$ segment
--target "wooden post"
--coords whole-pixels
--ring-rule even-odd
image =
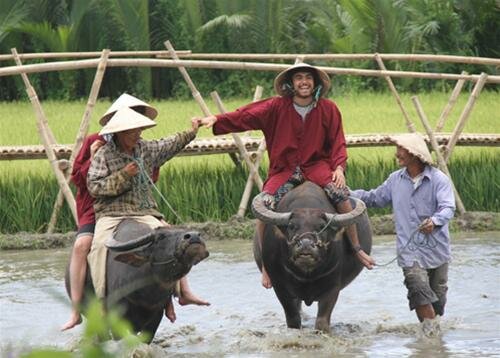
[[[488,76],[484,71],[475,85],[467,103],[462,112],[454,130],[446,147],[444,155],[445,162],[448,162],[454,147],[458,139],[458,138],[465,126],[465,124],[469,117],[474,105],[482,90],[487,80]]]
[[[203,99],[201,95],[192,81],[187,71],[184,66],[179,66],[178,68],[191,91],[193,97],[200,107],[204,115],[208,116],[212,115],[208,107]],[[167,47],[169,54],[174,62],[180,61],[178,57],[175,50],[168,39],[164,44]],[[239,166],[240,161],[234,153],[229,154],[235,165]]]
[[[383,75],[392,93],[395,98],[397,103],[401,110],[405,119],[406,125],[409,131],[413,133],[416,132],[415,125],[411,120],[405,108],[404,107],[400,97],[397,90],[394,85],[390,76],[388,75]],[[376,52],[374,56],[379,66],[382,71],[387,71],[387,70],[379,54]]]
[[[430,142],[436,154],[437,159],[439,167],[450,179],[455,197],[456,205],[458,211],[462,216],[466,211],[464,205],[454,184],[448,169],[446,162],[441,153],[437,142],[431,127],[420,103],[417,96],[413,96],[412,100],[419,116],[426,131],[429,137]]]
[[[75,222],[77,222],[76,206],[74,197],[63,173],[59,167],[57,158],[52,147],[55,143],[55,138],[48,127],[48,123],[36,93],[34,89],[31,85],[27,75],[24,73],[20,73],[26,87],[26,91],[34,109],[37,119],[37,126],[42,143],[44,146],[49,162],[51,165],[60,188],[69,206],[74,218]],[[22,65],[17,51],[14,47],[11,51],[18,66]]]
[[[84,139],[87,134],[90,123],[90,119],[102,82],[106,67],[106,63],[110,54],[110,50],[105,48],[102,52],[100,61],[98,66],[96,72],[87,103],[81,122],[80,126],[71,154],[69,161],[70,165],[68,169],[65,172],[66,181],[69,179],[75,156],[78,154]],[[47,233],[51,233],[54,231],[58,215],[63,203],[64,197],[62,191],[59,190],[48,226]]]
[[[250,197],[251,192],[253,185],[253,178],[250,174],[247,179],[247,180],[238,211],[237,216],[243,217],[247,208]],[[258,168],[260,167],[260,163],[263,155],[266,150],[266,142],[264,138],[263,138],[260,143],[258,148],[254,162],[254,165],[258,173]],[[259,190],[262,191],[262,187],[259,187]]]
[[[191,91],[193,97],[196,101],[200,107],[202,111],[205,116],[210,116],[211,114],[209,109],[206,104],[201,95],[192,81],[184,66],[179,66],[178,69],[186,82]],[[171,57],[174,62],[178,61],[179,59],[171,43],[168,40],[164,43],[167,48]]]
[[[263,87],[258,85],[257,85],[255,89],[254,95],[253,98],[253,102],[259,101],[261,99],[263,91]]]
[[[454,106],[462,89],[465,82],[464,78],[459,80],[458,80],[453,90],[449,100],[447,104],[443,110],[438,121],[435,131],[439,133],[442,129],[446,120]],[[465,71],[462,71],[461,75],[465,75],[469,74]]]
[[[245,161],[249,169],[251,176],[261,191],[263,184],[262,180],[260,177],[258,171],[247,152],[241,139],[236,133],[232,133],[232,136],[239,150],[241,156]],[[217,92],[215,91],[211,93],[212,98],[218,107],[220,113],[225,113],[227,112],[224,107],[222,102]]]
[[[253,184],[253,177],[252,173],[249,173],[242,196],[238,210],[236,216],[243,217],[247,209]],[[262,156],[266,149],[266,143],[264,138],[262,138],[257,151],[251,159],[252,159],[257,172],[260,166]],[[259,101],[262,97],[263,87],[261,86],[256,86],[256,88],[253,99],[253,102]],[[245,136],[247,136],[249,132],[246,132]],[[262,187],[259,187],[259,190],[262,190]]]

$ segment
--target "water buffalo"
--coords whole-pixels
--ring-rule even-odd
[[[112,238],[108,239],[106,245],[109,249],[106,265],[106,291],[105,304],[106,308],[118,308],[124,318],[131,323],[135,332],[147,332],[152,340],[163,316],[165,304],[175,290],[175,282],[188,273],[192,266],[209,256],[204,243],[197,232],[191,232],[180,229],[162,227],[152,230],[147,225],[139,223],[131,219],[125,219],[118,226]],[[89,274],[87,274],[84,304],[89,297],[89,292],[93,292],[92,282]],[[66,288],[69,295],[70,290],[68,274],[66,274]]]
[[[316,329],[326,332],[330,332],[330,319],[340,291],[352,281],[361,271],[363,266],[357,259],[343,227],[352,224],[356,224],[361,247],[370,254],[372,241],[371,228],[364,203],[356,199],[351,199],[354,209],[348,214],[337,214],[321,187],[309,182],[305,182],[285,195],[278,205],[276,211],[269,210],[263,201],[263,193],[256,196],[251,206],[256,217],[265,223],[264,236],[261,249],[256,235],[254,239],[254,257],[260,270],[264,263],[273,285],[276,294],[285,311],[287,326],[291,328],[301,328],[301,301],[310,306],[314,301],[318,301],[318,309],[315,326]]]

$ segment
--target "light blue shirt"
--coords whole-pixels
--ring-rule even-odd
[[[362,189],[351,191],[351,195],[364,201],[368,207],[383,207],[391,205],[393,209],[397,240],[398,265],[402,267],[412,267],[415,261],[423,268],[428,269],[435,268],[450,261],[450,238],[448,224],[449,220],[454,216],[455,204],[451,181],[443,172],[431,166],[427,165],[424,170],[420,183],[414,189],[414,183],[405,168],[393,172],[384,183],[375,189],[368,191]],[[422,222],[422,221],[430,217],[436,226],[432,233],[436,243],[431,240],[430,245],[407,245],[412,234]],[[421,242],[424,234],[419,233],[416,239]]]

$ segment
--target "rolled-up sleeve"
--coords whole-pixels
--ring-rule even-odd
[[[389,177],[383,184],[376,188],[368,191],[361,189],[350,191],[350,195],[357,198],[361,200],[369,207],[377,207],[379,208],[387,206],[392,203],[391,182],[391,177]]]
[[[217,115],[217,120],[213,127],[213,133],[217,135],[236,132],[241,132],[251,130],[263,129],[267,119],[274,107],[274,96],[273,98],[267,99],[249,104],[240,108],[235,111]]]
[[[128,175],[123,168],[112,173],[109,170],[102,150],[99,150],[92,160],[87,177],[87,187],[90,194],[94,197],[106,197],[119,195],[131,189],[133,184],[133,178]]]

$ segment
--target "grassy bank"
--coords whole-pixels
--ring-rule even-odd
[[[211,155],[200,157],[185,157],[175,158],[162,168],[158,186],[184,222],[225,221],[236,213],[247,176],[247,170],[235,167],[227,155]],[[26,161],[0,162],[0,233],[11,233],[20,231],[39,232],[45,229],[50,217],[58,186],[46,160]],[[500,150],[496,148],[462,148],[456,149],[450,163],[450,171],[467,209],[475,211],[500,211]],[[336,100],[342,110],[345,133],[389,133],[406,131],[402,117],[390,94],[366,94],[350,94]],[[397,168],[394,158],[394,148],[350,148],[347,181],[352,188],[371,188],[381,184],[388,174]],[[0,145],[22,145],[39,143],[34,122],[34,116],[29,103],[3,103],[0,107],[0,117],[5,125],[0,133]],[[63,143],[73,142],[85,104],[81,102],[50,102],[42,104],[58,142]],[[155,104],[159,110],[158,127],[144,132],[145,138],[154,138],[185,129],[189,118],[201,112],[193,101],[167,101]],[[483,93],[464,131],[470,133],[500,133],[500,102],[496,93]],[[448,97],[447,93],[433,93],[419,96],[429,118],[437,118]],[[69,211],[66,207],[58,223],[58,230],[63,232],[75,229]],[[466,100],[466,96],[461,96],[456,108],[445,127],[445,131],[451,131]],[[110,103],[102,102],[96,106],[90,131],[98,131],[97,115],[105,111]],[[162,200],[157,198],[162,211],[172,223],[178,221]],[[244,104],[247,100],[232,100],[225,104],[227,108],[232,109]],[[212,136],[209,131],[202,129],[198,136]],[[267,162],[261,165],[261,175],[266,175]],[[370,212],[374,214],[386,214],[389,209]],[[411,109],[408,95],[404,100],[407,108]]]

